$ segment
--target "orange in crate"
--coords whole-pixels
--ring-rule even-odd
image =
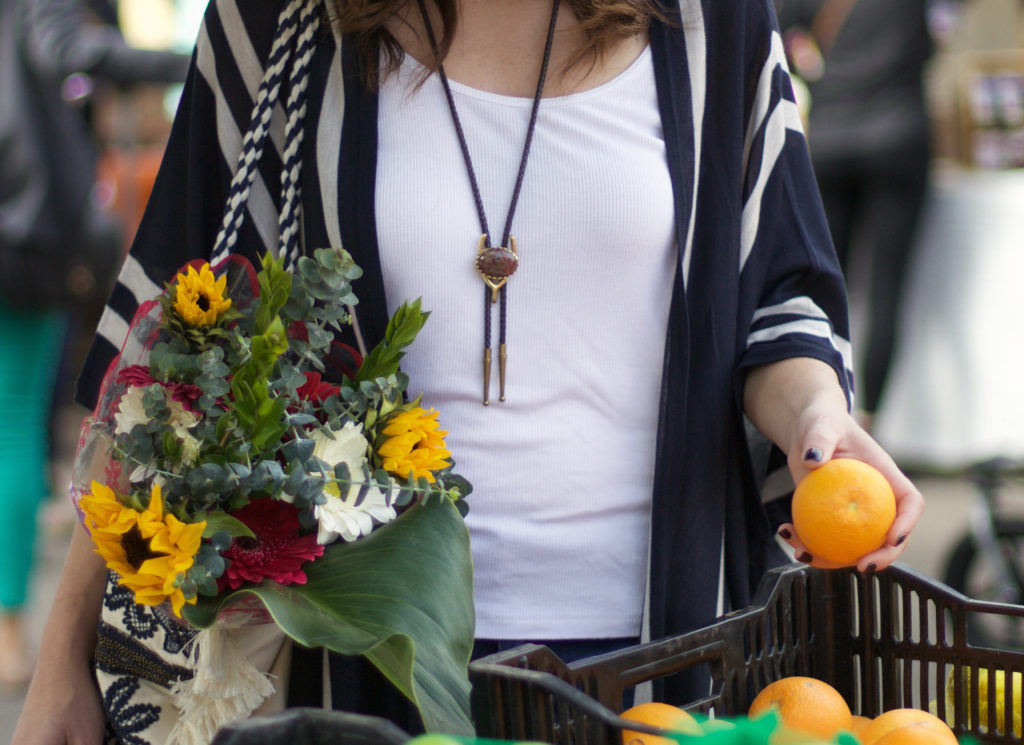
[[[811,677],[799,676],[788,676],[770,683],[755,696],[748,710],[748,717],[755,718],[772,710],[777,710],[782,722],[787,728],[804,732],[826,739],[831,738],[841,731],[850,731],[852,724],[852,715],[848,705],[839,692],[826,682]]]
[[[873,718],[861,731],[859,736],[863,745],[879,745],[891,733],[914,725],[918,730],[931,730],[935,745],[941,745],[948,742],[957,743],[956,737],[946,723],[931,713],[913,708],[899,708],[886,711]],[[900,745],[900,740],[886,741],[891,745]],[[918,736],[916,731],[906,735],[909,737]],[[907,745],[915,741],[907,739]]]
[[[630,708],[620,714],[621,718],[674,732],[698,736],[704,734],[699,722],[690,714],[681,708],[666,703],[656,702],[644,702]],[[632,730],[623,730],[622,737],[623,745],[678,745],[677,740],[669,738]]]
[[[949,728],[943,730],[925,722],[917,722],[891,730],[878,739],[874,741],[873,745],[958,745],[958,740]],[[867,745],[866,740],[863,745]]]

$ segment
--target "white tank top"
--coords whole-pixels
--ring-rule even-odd
[[[508,400],[498,402],[496,353],[489,406],[482,406],[484,284],[473,268],[480,228],[467,172],[439,78],[434,74],[417,90],[423,68],[410,58],[380,89],[376,221],[389,311],[418,296],[431,316],[401,365],[411,378],[410,395],[439,410],[457,470],[474,484],[468,519],[474,559],[477,637],[503,639],[562,639],[639,635],[649,546],[650,512],[659,397],[668,310],[676,262],[673,203],[649,47],[628,69],[604,85],[574,95],[543,98],[512,231],[517,240],[520,265],[507,287]],[[501,240],[533,100],[494,94],[450,83],[472,157],[491,235]],[[497,343],[498,315],[495,304],[492,330]]]

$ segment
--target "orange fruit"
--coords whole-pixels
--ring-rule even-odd
[[[828,739],[841,730],[849,730],[853,721],[849,707],[839,692],[826,682],[811,677],[789,676],[770,683],[755,696],[748,710],[748,716],[754,718],[773,709],[778,710],[783,726]]]
[[[958,745],[958,741],[952,731],[947,728],[945,731],[928,722],[918,722],[896,728],[891,730],[875,741],[873,745]]]
[[[630,708],[620,714],[621,718],[663,729],[688,735],[703,736],[704,732],[698,720],[685,710],[667,703],[655,702],[644,702]],[[623,730],[623,745],[678,745],[678,741],[674,739],[631,730]]]
[[[861,715],[855,715],[852,716],[852,722],[850,732],[859,739],[861,738],[861,734],[863,730],[872,720],[871,718]]]
[[[928,712],[912,708],[899,708],[886,711],[877,716],[861,730],[859,736],[863,745],[875,745],[891,732],[912,725],[925,729],[933,730],[933,735],[937,744],[948,741],[941,738],[946,737],[953,737],[952,742],[956,742],[956,738],[948,725],[936,716]],[[916,732],[907,736],[916,736]]]
[[[800,539],[814,556],[844,565],[850,565],[866,554],[882,546],[896,514],[896,504],[893,490],[883,475],[867,463],[848,458],[836,458],[809,472],[796,486],[792,501],[793,524]]]

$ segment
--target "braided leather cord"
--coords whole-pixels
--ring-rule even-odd
[[[309,75],[309,64],[315,48],[314,37],[320,22],[319,2],[314,1],[306,3],[299,20],[300,32],[296,45],[295,58],[290,77],[290,94],[285,110],[287,117],[285,132],[285,148],[281,178],[282,207],[279,217],[279,255],[285,257],[285,267],[290,268],[297,262],[302,250],[300,239],[301,229],[301,156]]]
[[[313,37],[319,25],[321,0],[290,0],[279,16],[277,31],[257,94],[248,129],[244,136],[236,170],[232,180],[220,229],[216,238],[210,261],[214,265],[228,256],[237,242],[238,231],[245,217],[246,204],[267,137],[274,106],[279,102],[282,80],[288,74],[291,91],[286,107],[285,151],[281,179],[281,194],[282,204],[279,216],[278,255],[285,255],[289,265],[298,259],[301,210],[298,203],[300,195],[299,180],[301,165],[301,148],[308,82],[309,61],[313,52]]]

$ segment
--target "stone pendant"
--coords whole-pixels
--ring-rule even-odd
[[[478,250],[475,261],[475,267],[485,283],[491,290],[491,302],[496,302],[498,298],[498,292],[506,283],[518,267],[518,258],[515,237],[510,235],[510,248],[487,246],[487,235],[483,234],[479,239]]]

